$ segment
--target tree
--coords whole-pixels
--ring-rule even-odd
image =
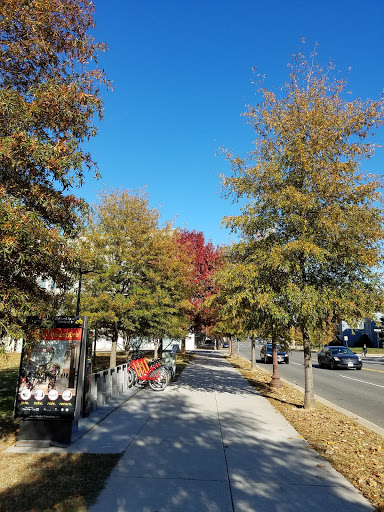
[[[85,170],[95,167],[90,155],[82,149],[82,143],[97,133],[93,120],[95,116],[102,117],[102,102],[99,95],[98,82],[107,83],[103,72],[90,64],[106,46],[95,42],[88,32],[93,26],[93,3],[87,0],[33,0],[22,2],[15,0],[3,0],[0,5],[0,228],[0,253],[2,261],[0,276],[0,289],[2,308],[0,314],[2,326],[18,325],[25,315],[41,313],[52,299],[51,295],[40,290],[36,282],[37,277],[48,277],[63,287],[69,278],[65,269],[72,265],[74,256],[65,239],[75,233],[78,213],[86,209],[85,203],[70,193],[73,188],[82,184]]]
[[[186,252],[191,255],[193,272],[192,279],[192,284],[193,294],[190,298],[191,308],[190,318],[191,328],[192,332],[208,332],[213,327],[215,320],[215,312],[213,308],[208,305],[207,301],[214,291],[214,285],[213,278],[215,273],[220,266],[220,262],[222,250],[220,247],[215,247],[211,241],[205,242],[204,234],[201,232],[182,230],[178,238],[180,247],[183,247]]]
[[[86,228],[83,241],[83,251],[94,256],[87,263],[96,271],[92,277],[84,282],[82,294],[82,311],[89,316],[92,323],[103,329],[105,334],[111,336],[112,344],[110,366],[116,366],[116,352],[118,337],[148,337],[158,339],[167,336],[178,338],[185,336],[188,324],[185,311],[190,282],[189,260],[184,257],[176,242],[177,232],[168,224],[159,227],[160,214],[155,208],[150,207],[147,194],[140,190],[136,191],[124,191],[103,192],[95,209],[96,215]]]
[[[325,325],[329,318],[344,319],[350,322],[369,316],[378,308],[381,282],[377,270],[382,256],[380,243],[383,237],[383,216],[378,179],[362,169],[361,162],[374,154],[375,147],[369,138],[383,122],[384,103],[382,99],[376,101],[356,99],[348,101],[345,96],[346,80],[338,78],[332,65],[325,70],[315,62],[315,56],[308,62],[303,54],[297,54],[290,65],[290,80],[277,92],[260,88],[261,101],[245,114],[256,133],[255,147],[246,160],[228,153],[233,172],[231,176],[223,177],[223,183],[228,195],[245,201],[241,214],[224,219],[224,223],[241,237],[241,262],[246,266],[251,262],[255,268],[269,268],[270,276],[278,275],[277,285],[267,303],[274,295],[292,324],[300,329],[303,337],[305,373],[305,391],[304,406],[308,408],[314,406],[310,334],[311,330]]]
[[[273,353],[273,375],[270,385],[274,387],[281,387],[277,363],[277,343],[283,341],[287,336],[290,320],[284,304],[284,298],[280,292],[281,276],[279,272],[271,266],[271,262],[259,245],[251,245],[245,242],[228,247],[225,253],[225,263],[215,276],[217,288],[216,294],[212,300],[219,311],[219,317],[224,320],[224,324],[237,325],[237,332],[241,332],[252,337],[252,368],[255,364],[255,354],[254,333],[257,332],[265,337],[272,339]]]

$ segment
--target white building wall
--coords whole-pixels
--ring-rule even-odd
[[[111,340],[106,338],[100,337],[97,338],[96,351],[99,352],[109,352],[111,349]],[[174,345],[178,345],[180,350],[181,346],[181,341],[177,340],[163,339],[163,351],[171,351]],[[186,350],[189,351],[195,349],[195,338],[194,334],[190,334],[185,338],[186,344]],[[145,340],[141,343],[140,349],[145,350],[154,350],[155,347],[153,342]],[[117,351],[124,351],[124,340],[119,337],[117,344]]]
[[[185,345],[186,351],[190,351],[195,349],[196,347],[195,338],[195,334],[193,333],[189,333],[185,339]]]

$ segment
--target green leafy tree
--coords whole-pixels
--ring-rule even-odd
[[[338,77],[332,64],[325,71],[316,63],[314,54],[310,62],[301,53],[292,59],[289,81],[277,92],[260,88],[261,101],[245,114],[256,133],[255,146],[247,159],[227,154],[234,173],[227,177],[223,176],[223,183],[228,195],[243,202],[241,214],[225,218],[224,223],[241,237],[241,241],[234,248],[242,265],[253,268],[255,272],[255,284],[250,285],[249,292],[256,287],[260,312],[266,302],[268,311],[278,301],[282,317],[288,316],[290,323],[299,328],[303,336],[305,375],[305,391],[304,406],[308,408],[314,406],[311,354],[310,331],[326,324],[329,318],[344,319],[350,322],[369,316],[377,309],[380,296],[380,277],[377,272],[382,257],[383,215],[378,179],[362,169],[361,162],[373,155],[375,147],[370,138],[383,123],[383,100],[347,100],[345,93],[346,81]],[[274,283],[269,292],[266,288],[269,278],[259,281],[259,274],[270,277]],[[274,323],[270,317],[267,321],[272,329]]]
[[[59,286],[65,286],[69,275],[64,270],[73,264],[74,256],[65,239],[75,233],[79,211],[83,213],[87,205],[70,192],[73,188],[82,184],[85,170],[95,168],[91,156],[82,149],[82,143],[97,133],[93,118],[102,116],[102,102],[99,95],[99,82],[106,83],[105,75],[94,63],[99,52],[105,50],[105,44],[95,43],[88,31],[94,27],[92,2],[85,0],[3,0],[0,4],[0,253],[1,260],[0,271],[0,327],[18,325],[29,314],[43,314],[53,297],[39,289],[37,277],[50,278]]]
[[[160,214],[155,208],[150,207],[147,195],[142,191],[124,191],[103,192],[99,202],[95,208],[95,217],[87,227],[83,241],[82,252],[88,254],[88,264],[93,268],[94,274],[84,281],[81,301],[83,313],[89,316],[93,325],[101,328],[112,340],[110,367],[116,366],[116,351],[118,338],[145,337],[159,339],[168,336],[179,338],[185,336],[188,326],[186,314],[188,306],[187,298],[190,293],[190,262],[180,250],[176,242],[177,232],[168,224],[159,227]]]
[[[230,327],[237,326],[236,334],[241,333],[251,336],[256,332],[260,335],[272,339],[273,351],[273,375],[270,385],[276,387],[281,387],[278,373],[277,356],[277,342],[283,343],[289,331],[290,318],[285,306],[284,298],[280,292],[281,282],[281,274],[272,268],[269,259],[260,244],[252,244],[245,242],[228,247],[225,254],[225,263],[216,275],[217,292],[212,301],[217,307],[222,322]],[[255,363],[255,345],[252,341],[252,367]]]

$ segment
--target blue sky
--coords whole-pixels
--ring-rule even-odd
[[[176,225],[204,232],[205,238],[216,244],[230,243],[230,234],[220,226],[222,217],[237,211],[230,201],[222,198],[219,174],[229,170],[218,148],[225,147],[243,155],[252,148],[253,132],[241,115],[247,104],[256,104],[253,67],[266,76],[265,85],[269,88],[281,86],[288,77],[287,63],[302,46],[301,41],[305,37],[308,53],[318,43],[318,60],[325,66],[331,58],[341,71],[352,68],[348,83],[353,97],[379,99],[384,87],[384,2],[380,0],[322,0],[317,2],[309,0],[231,0],[94,0],[96,29],[93,33],[97,41],[106,41],[110,50],[98,60],[115,86],[112,92],[103,91],[105,117],[99,127],[99,135],[86,146],[98,163],[102,178],[96,182],[89,174],[80,195],[92,204],[103,187],[134,189],[145,186],[152,206],[158,207],[164,219],[175,219]],[[383,175],[384,158],[379,152],[369,166]]]

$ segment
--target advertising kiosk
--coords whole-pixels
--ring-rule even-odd
[[[32,343],[24,341],[15,402],[15,417],[20,418],[19,441],[40,441],[50,444],[70,444],[72,431],[76,426],[85,409],[85,392],[88,388],[91,371],[91,347],[88,333],[86,317],[57,317],[52,328],[39,330],[39,339]]]

